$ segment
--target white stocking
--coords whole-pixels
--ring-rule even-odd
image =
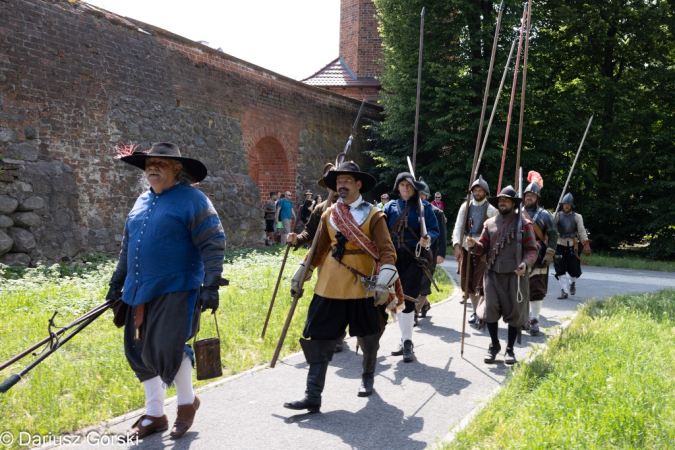
[[[565,293],[569,293],[569,288],[567,283],[568,283],[567,277],[566,275],[562,275],[559,277],[559,281],[562,289]]]
[[[181,365],[174,379],[174,383],[176,387],[177,395],[177,406],[192,404],[194,401],[195,396],[192,384],[192,365],[191,360],[185,353]]]
[[[530,318],[539,320],[539,316],[542,308],[543,301],[530,301]]]
[[[149,380],[143,382],[145,392],[146,404],[146,415],[154,417],[162,417],[164,414],[165,386],[159,375]],[[151,420],[145,419],[141,425],[143,426],[147,426],[153,422]]]
[[[397,313],[399,326],[401,331],[402,338],[401,339],[403,343],[406,340],[412,340],[413,329],[414,323],[414,312],[406,313]]]
[[[570,276],[569,279],[570,277],[570,282],[572,283],[576,283],[575,282],[577,278],[575,277]]]

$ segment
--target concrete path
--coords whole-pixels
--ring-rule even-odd
[[[328,371],[321,414],[302,414],[283,408],[283,402],[302,398],[308,367],[301,354],[292,355],[279,362],[275,369],[258,368],[203,388],[199,392],[202,404],[192,429],[179,440],[171,440],[167,432],[144,439],[137,446],[143,449],[325,449],[410,450],[423,449],[441,439],[503,382],[510,369],[501,362],[491,365],[483,364],[483,355],[489,344],[488,335],[467,326],[464,357],[459,357],[463,308],[457,288],[451,298],[433,306],[414,333],[416,362],[403,364],[401,357],[390,356],[400,339],[399,325],[390,323],[382,338],[374,394],[366,399],[356,396],[360,381],[361,355],[354,352],[356,342],[353,337],[347,340],[348,349],[335,355]],[[577,283],[577,294],[566,300],[555,300],[561,287],[551,274],[549,281],[549,294],[544,302],[541,322],[542,332],[535,338],[523,333],[522,345],[515,348],[516,358],[523,360],[534,346],[544,344],[551,330],[573,314],[576,307],[589,298],[622,293],[646,292],[675,287],[675,274],[617,269],[584,268],[584,273]],[[100,443],[97,436],[106,433],[124,433],[143,411],[138,411],[112,420],[93,429],[82,431],[85,435],[78,444],[58,448],[129,448],[108,437]],[[457,281],[456,262],[448,260],[441,266]],[[175,418],[175,399],[171,399],[166,408],[171,424]],[[500,321],[500,339],[506,341],[506,326]]]

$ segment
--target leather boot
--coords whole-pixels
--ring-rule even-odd
[[[379,341],[383,333],[381,332],[377,334],[363,337],[357,337],[359,344],[363,351],[363,359],[362,366],[363,370],[362,375],[362,382],[358,392],[358,397],[365,397],[370,396],[373,392],[374,376],[377,358],[377,352],[379,349]]]
[[[173,425],[170,435],[175,438],[181,436],[190,429],[197,411],[200,405],[200,400],[196,394],[192,404],[184,405],[179,405],[177,408],[177,418]]]
[[[326,375],[328,364],[332,359],[337,340],[312,340],[300,339],[301,346],[305,355],[306,361],[310,364],[307,379],[307,385],[304,397],[300,400],[285,403],[284,407],[289,409],[298,410],[302,410],[306,409],[311,413],[316,413],[320,412],[321,402],[321,394],[324,388]]]
[[[571,282],[570,287],[570,293],[571,295],[575,295],[576,293],[576,287],[575,282]]]

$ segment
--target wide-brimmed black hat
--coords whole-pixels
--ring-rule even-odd
[[[499,198],[502,197],[507,198],[513,201],[516,206],[520,204],[523,199],[519,198],[517,193],[513,187],[509,185],[509,186],[504,187],[498,196],[488,198],[489,203],[496,208],[498,208]]]
[[[183,165],[183,169],[187,172],[198,182],[202,181],[207,175],[207,170],[203,163],[195,159],[182,157],[179,148],[174,144],[165,142],[154,143],[148,153],[143,153],[137,152],[121,158],[121,160],[145,171],[146,160],[149,158],[166,158],[175,160],[179,162]]]
[[[341,175],[351,175],[358,181],[362,181],[362,186],[359,193],[365,193],[371,190],[376,186],[377,182],[374,176],[364,172],[361,172],[359,166],[351,160],[347,162],[344,162],[334,170],[330,170],[323,175],[323,180],[327,188],[335,192],[336,190],[336,178]]]
[[[323,176],[329,171],[334,169],[334,165],[331,163],[326,163],[323,168],[322,174],[322,178],[320,178],[317,182],[318,187],[326,188],[326,186],[323,180]]]
[[[411,173],[407,172],[400,172],[397,176],[394,186],[394,190],[397,190],[400,182],[404,180],[412,184],[416,191],[423,191],[425,186],[421,183],[416,181]]]

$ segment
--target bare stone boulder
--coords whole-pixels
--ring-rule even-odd
[[[15,226],[21,228],[29,228],[39,226],[42,222],[41,218],[35,213],[31,212],[20,212],[9,215],[14,222]]]
[[[0,195],[0,214],[7,214],[11,213],[15,211],[19,204],[18,200],[14,198],[7,195]]]
[[[31,196],[23,201],[18,205],[17,210],[22,212],[31,211],[45,207],[45,201],[43,198],[36,196]]]
[[[0,263],[4,264],[8,266],[22,266],[26,267],[30,265],[31,260],[30,256],[24,253],[8,253],[0,256]]]
[[[7,233],[14,242],[11,251],[15,253],[28,253],[36,248],[36,241],[32,233],[22,228],[13,227],[9,228]]]
[[[27,161],[37,161],[39,153],[38,148],[27,141],[15,143],[10,145],[7,149],[6,157],[12,159]]]
[[[0,229],[6,229],[11,227],[14,226],[14,223],[10,217],[6,215],[0,215]]]
[[[2,255],[8,252],[12,247],[14,243],[10,236],[5,233],[6,232],[0,231],[0,255]]]

